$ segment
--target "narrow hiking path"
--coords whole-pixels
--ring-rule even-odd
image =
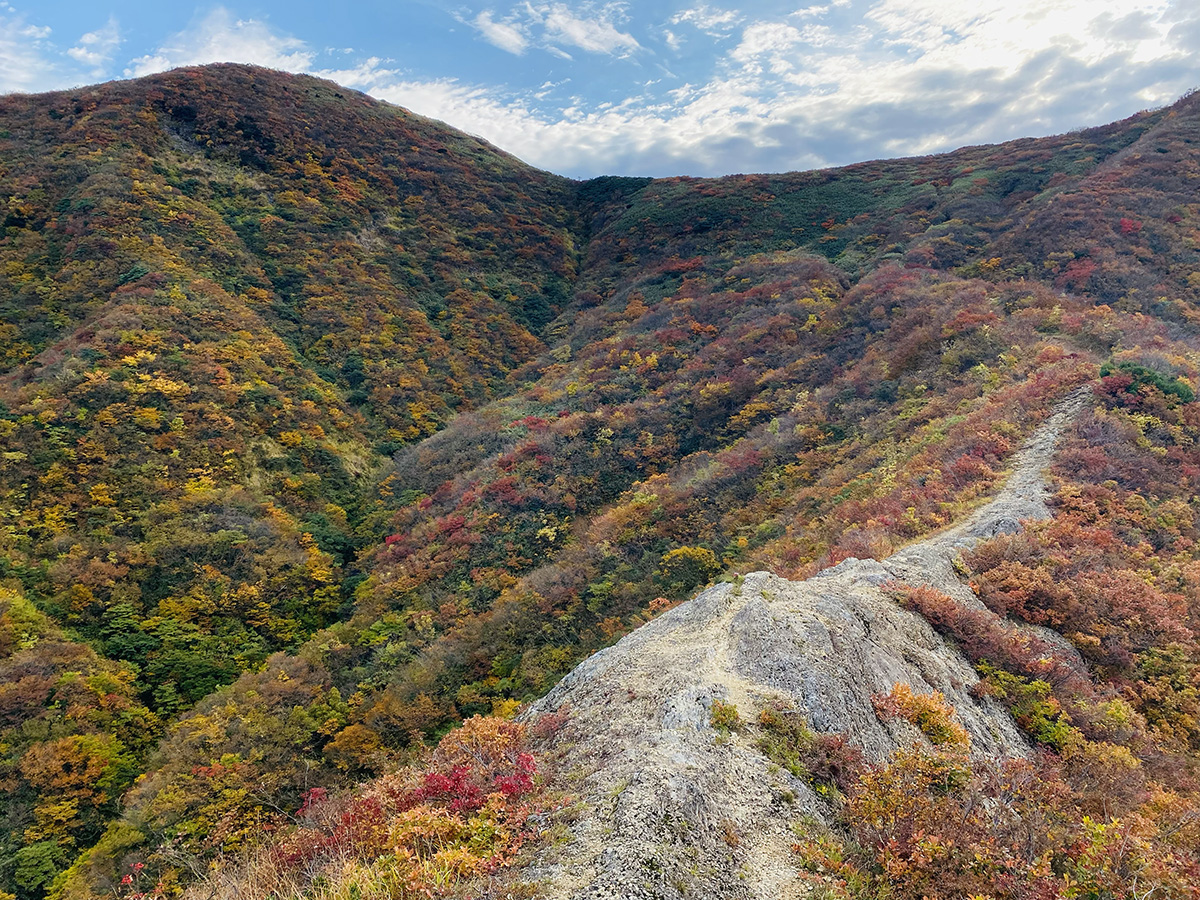
[[[1051,515],[1047,502],[1049,491],[1047,473],[1062,435],[1083,410],[1092,391],[1089,384],[1076,389],[1057,404],[1051,416],[1039,426],[1013,458],[1009,475],[998,494],[960,522],[904,548],[882,561],[882,565],[898,579],[913,584],[931,584],[959,601],[975,607],[981,606],[973,593],[953,572],[953,561],[961,551],[982,540],[1004,533],[1014,533],[1020,530],[1022,521],[1048,519]],[[822,577],[837,567],[818,574]]]
[[[526,714],[531,720],[546,712],[570,709],[566,724],[543,748],[569,776],[561,788],[581,799],[580,813],[570,826],[570,835],[536,871],[549,898],[572,900],[706,896],[760,900],[805,897],[808,892],[792,863],[793,826],[807,818],[824,821],[829,809],[808,784],[770,761],[754,744],[753,732],[718,734],[710,722],[714,701],[734,704],[744,720],[753,722],[766,705],[780,702],[800,713],[816,732],[841,734],[872,759],[881,760],[920,737],[906,722],[880,722],[871,699],[905,681],[917,692],[940,691],[955,708],[978,753],[998,757],[1025,755],[1030,749],[1007,711],[990,698],[971,695],[978,678],[974,668],[920,616],[899,606],[883,587],[894,580],[930,585],[967,604],[980,604],[953,568],[954,556],[977,540],[1019,529],[1021,520],[1048,518],[1046,470],[1063,433],[1085,405],[1089,388],[1070,393],[1013,458],[1009,476],[999,494],[962,521],[881,561],[849,559],[804,581],[790,581],[763,571],[710,587],[581,663]]]
[[[1050,417],[1043,422],[1014,456],[1008,477],[995,497],[958,523],[898,551],[882,561],[882,565],[898,580],[914,584],[928,584],[968,606],[983,608],[972,591],[954,572],[954,560],[962,550],[996,535],[1019,532],[1022,521],[1050,518],[1050,508],[1046,503],[1050,490],[1046,475],[1064,431],[1078,418],[1092,393],[1091,385],[1085,385],[1072,391],[1058,403]],[[819,573],[817,577],[827,576],[840,566]]]
[[[963,539],[972,540],[993,536],[1007,528],[1015,527],[1022,519],[1043,519],[1051,517],[1046,502],[1049,490],[1046,474],[1063,433],[1078,417],[1092,393],[1091,385],[1085,385],[1073,391],[1056,405],[1050,417],[1040,425],[1013,458],[1010,473],[999,493],[986,505],[968,516],[964,521],[929,539],[925,543],[959,545]]]

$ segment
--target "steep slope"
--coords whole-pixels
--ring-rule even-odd
[[[507,391],[505,376],[543,346],[535,334],[564,302],[574,270],[570,183],[527,167],[478,141],[321,81],[223,65],[51,95],[3,98],[0,162],[10,194],[0,257],[0,358],[6,465],[0,479],[6,519],[5,565],[47,609],[147,672],[147,681],[191,703],[281,646],[293,646],[330,620],[343,600],[338,567],[353,556],[366,488],[392,448],[437,429],[453,410]],[[169,619],[199,626],[190,648],[155,630],[159,608]]]
[[[106,728],[128,771],[142,771],[163,725],[206,696],[337,619],[354,586],[344,566],[355,557],[377,472],[397,446],[435,431],[455,412],[511,391],[506,377],[544,347],[538,335],[567,298],[575,264],[571,182],[529,167],[475,139],[323,81],[242,66],[215,66],[47,95],[0,97],[0,165],[7,196],[0,242],[0,506],[0,576],[17,579],[29,599],[134,680],[123,687],[154,712],[137,742]],[[57,871],[94,840],[94,813],[53,814],[54,790],[21,774],[28,740],[6,742],[0,773],[14,798],[0,836],[0,884],[39,897]],[[43,844],[38,866],[26,860],[33,844]]]
[[[1020,210],[1013,227],[996,241],[993,251],[998,261],[994,271],[999,275],[1022,274],[1054,281],[1054,286],[1093,297],[1097,302],[1195,324],[1197,278],[1193,279],[1198,251],[1194,233],[1196,160],[1194,147],[1200,142],[1200,96],[1192,94],[1162,113],[1138,141],[1107,157],[1080,179],[1062,182],[1032,199]]]
[[[1044,472],[1060,435],[1081,410],[1086,394],[1078,391],[1059,406],[1016,457],[1003,491],[962,524],[880,561],[849,559],[801,583],[759,571],[707,590],[586,660],[532,707],[527,717],[566,712],[570,722],[555,738],[561,748],[558,762],[588,807],[550,871],[549,897],[680,897],[696,895],[767,898],[805,896],[792,848],[796,822],[829,819],[829,808],[810,783],[775,765],[758,747],[735,734],[722,739],[712,724],[714,701],[732,704],[751,721],[774,704],[804,718],[816,732],[839,735],[877,762],[920,735],[908,723],[880,720],[871,701],[903,682],[919,693],[941,691],[969,732],[975,752],[994,758],[1027,754],[1029,749],[1007,712],[994,699],[973,696],[978,674],[921,616],[898,606],[885,587],[898,579],[978,601],[951,568],[958,553],[984,537],[1019,528],[1018,520],[1046,517]]]

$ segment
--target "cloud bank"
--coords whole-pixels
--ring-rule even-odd
[[[195,21],[186,29],[171,36],[152,53],[132,60],[124,72],[125,77],[137,77],[182,66],[221,62],[251,63],[271,68],[297,72],[310,71],[317,55],[303,40],[279,33],[265,22],[252,19],[237,19],[225,8],[217,8],[206,16]]]
[[[700,3],[651,16],[630,3],[527,2],[461,11],[456,21],[480,52],[496,55],[496,80],[486,83],[451,76],[422,78],[378,53],[338,63],[267,19],[240,18],[219,6],[122,66],[130,77],[188,64],[232,60],[321,75],[470,131],[538,166],[578,177],[607,173],[708,175],[821,167],[877,157],[919,154],[1104,122],[1171,101],[1200,81],[1200,6],[1186,0],[980,0],[968,5],[937,0],[837,0],[800,9],[781,7],[773,12]],[[52,38],[33,22],[0,11],[0,87],[10,90],[40,90],[43,81],[103,72],[123,44],[117,21],[82,35],[52,60]],[[543,90],[517,89],[504,80],[504,59],[526,76],[540,67],[581,67],[573,78],[547,79]],[[615,99],[598,100],[583,85],[593,72],[624,88]]]

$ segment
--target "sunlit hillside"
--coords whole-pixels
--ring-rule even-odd
[[[52,94],[0,97],[0,168],[7,207],[0,245],[0,787],[0,898],[174,896],[198,880],[250,897],[249,873],[271,871],[282,896],[353,896],[296,874],[326,838],[394,897],[481,893],[478,879],[510,867],[538,837],[530,818],[571,802],[552,790],[552,761],[529,755],[538,731],[503,722],[591,655],[713,581],[763,569],[798,579],[850,557],[882,557],[968,513],[1001,484],[1013,453],[1070,390],[1089,385],[1093,394],[1055,464],[1054,520],[979,546],[963,565],[987,611],[965,619],[920,590],[901,597],[959,646],[1039,752],[1033,774],[1056,800],[1025,870],[986,847],[971,879],[903,835],[855,835],[825,896],[1111,897],[1197,897],[1200,740],[1200,550],[1195,488],[1200,472],[1200,103],[1196,97],[1098,129],[827,171],[704,179],[558,178],[445,126],[316,79],[229,64]],[[1059,679],[1037,651],[1006,638],[1005,618],[1054,629],[1084,660],[1090,679]],[[836,788],[866,810],[871,780]]]

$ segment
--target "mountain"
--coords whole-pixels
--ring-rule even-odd
[[[729,711],[718,691],[688,713],[697,740],[754,744],[830,804],[777,862],[832,896],[1072,896],[1126,896],[1149,885],[1164,896],[1194,897],[1200,703],[1200,575],[1194,480],[1200,471],[1200,210],[1193,183],[1200,159],[1200,99],[1071,134],[817,172],[701,179],[557,178],[440,124],[317,79],[225,64],[46,95],[0,97],[0,164],[9,197],[0,250],[0,580],[0,784],[0,889],[22,899],[228,892],[230,896],[414,890],[554,868],[544,853],[555,828],[571,835],[571,744],[604,748],[603,713],[543,709],[508,723],[520,704],[578,684],[608,659],[653,676],[657,656],[638,647],[717,603],[722,586],[669,613],[711,581],[815,585],[847,560],[879,560],[897,583],[871,595],[873,614],[900,621],[956,675],[923,683],[901,666],[859,691],[866,732],[792,696]],[[1054,456],[1046,521],[1005,529],[957,556],[913,556],[925,538],[970,515],[1006,483],[1015,454],[1067,397],[1082,398]],[[579,834],[591,828],[612,784],[579,798]],[[872,640],[837,628],[849,658],[875,657]],[[976,862],[934,826],[959,816]],[[979,702],[1007,739],[990,742],[970,716]],[[925,797],[923,812],[898,807],[897,793]],[[987,838],[980,808],[1009,823]],[[654,875],[652,897],[683,890]],[[894,747],[864,738],[882,731],[904,738]]]

